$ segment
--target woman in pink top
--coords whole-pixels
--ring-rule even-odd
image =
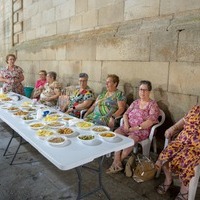
[[[149,137],[151,126],[157,123],[158,123],[158,119],[160,112],[159,108],[155,100],[150,99],[150,93],[152,89],[151,82],[149,81],[144,80],[140,82],[139,87],[139,95],[140,99],[135,100],[130,106],[124,114],[123,117],[124,122],[122,126],[118,128],[115,132],[119,134],[121,134],[133,139],[135,144],[139,142],[148,138]],[[132,152],[133,148],[133,146],[120,151],[116,152],[115,151],[114,160],[111,166],[107,171],[107,173],[116,173],[123,170],[122,161]]]
[[[40,95],[44,86],[46,82],[46,80],[47,72],[44,70],[40,70],[39,74],[40,78],[40,79],[36,81],[33,95],[33,98],[35,98],[39,100]]]

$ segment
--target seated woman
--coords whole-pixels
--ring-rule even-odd
[[[152,89],[152,86],[150,81],[142,80],[144,81],[140,81],[139,88],[139,95],[140,99],[135,100],[130,106],[125,113],[124,112],[123,119],[124,121],[122,126],[118,128],[115,132],[126,136],[133,139],[135,144],[136,143],[143,140],[144,140],[148,138],[150,133],[150,130],[153,124],[158,123],[158,119],[160,112],[159,108],[155,100],[150,99],[150,93]],[[113,163],[107,171],[107,173],[116,173],[123,170],[122,161],[132,152],[133,148],[133,146],[117,152],[115,152],[114,159]]]
[[[75,90],[70,96],[69,100],[66,104],[62,111],[63,111],[66,109],[68,110],[65,112],[71,115],[79,118],[80,116],[80,111],[86,109],[87,109],[90,107],[94,100],[94,94],[92,90],[91,90],[87,84],[88,80],[88,75],[85,73],[80,73],[79,76],[79,83],[80,87],[76,89]]]
[[[176,200],[188,199],[188,195],[189,183],[191,179],[194,175],[194,167],[200,164],[200,106],[196,104],[189,112],[185,117],[180,120],[173,126],[166,130],[165,135],[166,138],[171,138],[174,134],[179,133],[175,140],[171,141],[167,147],[161,152],[157,161],[156,165],[158,169],[162,167],[166,177],[163,183],[157,187],[157,192],[160,194],[165,194],[171,185],[172,183],[172,172],[178,175],[181,182],[181,186],[180,191],[176,198]]]
[[[56,81],[56,76],[57,76],[56,72],[55,72],[52,71],[47,73],[47,83],[45,84],[41,94],[40,95],[40,102],[46,105],[51,106],[55,106],[57,103],[58,98],[61,92],[61,84]]]
[[[44,70],[40,70],[39,74],[40,78],[36,81],[33,94],[32,97],[33,98],[37,98],[35,99],[39,100],[40,95],[43,89],[46,82],[46,80],[47,72]]]
[[[115,118],[116,118],[122,115],[125,110],[126,106],[126,99],[124,95],[121,91],[117,89],[117,87],[119,83],[119,77],[116,75],[112,74],[107,76],[106,82],[106,86],[107,90],[102,92],[97,98],[93,105],[89,108],[84,117],[85,121],[89,121],[99,125],[104,125],[108,126],[111,128],[115,127],[114,126]]]

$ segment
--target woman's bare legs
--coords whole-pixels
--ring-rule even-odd
[[[115,152],[114,156],[114,160],[111,166],[108,170],[111,169],[116,169],[117,172],[119,168],[120,169],[122,169],[123,168],[122,163],[123,160],[132,152],[133,148],[133,146],[128,148],[121,150],[123,151],[119,151]],[[118,128],[115,132],[119,134],[124,135],[124,133]]]

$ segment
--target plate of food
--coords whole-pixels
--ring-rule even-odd
[[[81,135],[77,136],[77,139],[84,144],[88,145],[92,145],[95,140],[95,135],[91,134],[84,134],[86,135]]]
[[[5,102],[9,102],[13,100],[9,97],[4,97],[6,98],[2,98],[1,101]]]
[[[98,134],[102,132],[109,131],[110,131],[110,128],[106,126],[94,126],[89,129],[93,132],[93,133]]]
[[[52,136],[54,133],[54,131],[49,129],[41,129],[37,131],[36,134],[38,138],[39,136],[39,138],[44,140],[45,139],[50,136]]]
[[[61,128],[65,126],[65,123],[64,122],[60,122],[56,121],[54,122],[50,122],[46,124],[51,128]]]
[[[63,116],[62,119],[63,121],[68,123],[70,119],[71,120],[74,118],[70,116]]]
[[[41,122],[33,122],[29,124],[30,128],[35,129],[33,130],[37,130],[45,127],[45,124]]]
[[[22,107],[26,108],[24,107],[30,107],[32,104],[32,102],[30,102],[26,101],[22,103],[21,106]]]
[[[43,120],[46,122],[54,122],[58,121],[59,117],[55,115],[49,115],[45,116]]]
[[[15,112],[19,111],[19,108],[14,106],[11,106],[6,109],[11,112]]]
[[[62,136],[51,136],[47,138],[48,145],[49,144],[54,146],[58,146],[63,145],[67,143],[67,141],[69,141],[66,137]]]
[[[37,119],[35,117],[30,115],[25,115],[27,116],[22,116],[22,120],[27,123],[35,121]]]
[[[113,142],[113,141],[116,136],[116,134],[114,132],[110,131],[106,131],[98,134],[100,138],[104,140],[109,142]]]
[[[83,130],[87,130],[91,128],[94,124],[90,122],[82,121],[81,122],[77,122],[75,125],[76,127]]]
[[[62,128],[59,128],[57,131],[58,134],[65,136],[69,136],[73,134],[74,132],[75,131],[71,128],[66,127]]]
[[[13,113],[15,116],[25,116],[29,114],[29,112],[20,110],[17,111]]]

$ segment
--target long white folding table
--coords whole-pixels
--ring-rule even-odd
[[[41,153],[45,157],[58,168],[61,170],[69,170],[75,168],[78,176],[79,181],[78,186],[78,192],[77,199],[80,199],[90,194],[99,190],[103,191],[108,199],[110,199],[109,195],[104,188],[102,182],[102,165],[103,159],[106,154],[110,154],[111,152],[118,151],[123,149],[134,145],[133,140],[123,136],[117,135],[115,142],[109,142],[101,140],[97,137],[96,141],[91,145],[86,145],[82,143],[75,137],[69,137],[69,143],[65,146],[53,146],[49,145],[46,141],[39,139],[36,135],[36,131],[31,129],[28,124],[24,123],[24,121],[19,117],[15,116],[7,110],[0,108],[0,118],[7,124],[25,140]],[[81,172],[82,172],[81,168],[86,164],[93,161],[95,159],[99,160],[98,161],[99,166],[96,170],[99,176],[99,187],[90,192],[86,194],[82,194],[81,187],[82,189],[82,177]],[[18,106],[20,105],[25,101],[29,101],[31,100],[23,96],[22,95],[22,100],[13,102]],[[77,133],[82,134],[83,132],[78,129]]]

